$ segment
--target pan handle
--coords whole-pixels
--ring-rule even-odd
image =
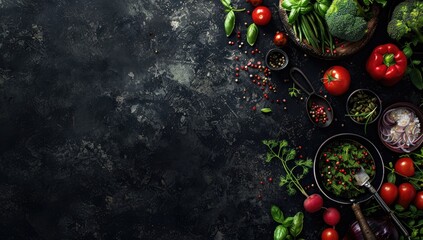
[[[352,209],[354,213],[359,224],[361,230],[363,234],[365,240],[376,240],[376,238],[374,234],[371,230],[364,216],[358,203],[353,203],[352,205]]]
[[[294,67],[293,66],[290,70],[290,75],[292,79],[298,86],[302,90],[310,96],[311,95],[315,93],[315,91],[311,83],[304,73],[298,68]],[[302,77],[304,82],[305,81],[307,83],[309,88],[311,88],[311,91],[307,90],[294,76],[295,71],[296,72],[299,73]]]

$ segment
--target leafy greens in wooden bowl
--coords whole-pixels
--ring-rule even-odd
[[[354,54],[366,45],[372,36],[376,28],[378,20],[379,8],[376,4],[371,4],[367,1],[360,3],[355,0],[280,0],[279,5],[279,13],[283,24],[290,38],[293,42],[307,53],[313,56],[324,59],[337,59]],[[378,2],[383,2],[386,0],[374,0]]]

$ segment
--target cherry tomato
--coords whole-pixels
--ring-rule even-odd
[[[347,92],[349,88],[351,79],[349,71],[345,68],[341,66],[332,66],[325,72],[323,78],[323,82],[324,86],[328,93],[335,96],[339,96]]]
[[[274,36],[273,41],[276,46],[282,46],[286,45],[288,38],[287,40],[287,35],[285,33],[281,32],[278,31]]]
[[[407,182],[399,185],[398,189],[399,195],[398,201],[397,201],[399,205],[406,209],[409,205],[414,199],[416,195],[416,191],[413,185]]]
[[[415,172],[414,163],[412,159],[408,157],[405,157],[398,159],[395,164],[395,171],[400,174],[404,176],[409,177],[413,176]]]
[[[252,4],[251,5],[256,7],[257,6],[261,5],[263,1],[261,0],[250,0],[248,1]]]
[[[252,15],[253,22],[257,25],[263,26],[268,24],[270,22],[271,18],[271,13],[270,9],[264,6],[258,6],[253,10]]]
[[[321,237],[321,239],[324,240],[338,240],[339,238],[339,236],[337,232],[334,228],[327,228],[322,232]]]
[[[398,196],[398,189],[396,185],[392,183],[388,182],[384,183],[383,183],[379,191],[379,194],[383,200],[384,200],[387,205],[390,205],[394,203]]]
[[[416,196],[414,201],[414,205],[418,208],[416,209],[423,210],[423,191],[419,191]]]

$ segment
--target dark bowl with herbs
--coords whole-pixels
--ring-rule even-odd
[[[376,121],[380,115],[382,111],[382,102],[376,93],[370,90],[366,89],[357,89],[350,94],[347,100],[346,106],[347,114],[355,123],[362,124],[366,124],[364,125],[370,124]]]
[[[369,199],[373,196],[366,188],[357,186],[354,179],[354,175],[363,167],[370,178],[371,184],[378,190],[383,182],[384,172],[384,164],[381,156],[374,144],[367,139],[359,135],[351,133],[341,133],[333,136],[324,141],[319,148],[314,159],[313,169],[315,180],[320,191],[327,197],[333,201],[343,204],[350,204],[354,202],[361,202]]]
[[[423,133],[420,127],[423,120],[423,113],[418,107],[411,103],[405,102],[400,102],[388,106],[382,114],[378,124],[378,128],[379,138],[386,147],[391,150],[398,153],[409,153],[419,148],[423,141]]]

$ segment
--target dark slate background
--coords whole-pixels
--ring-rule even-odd
[[[236,35],[226,38],[223,28],[224,11],[220,1],[86,0],[0,0],[0,239],[272,239],[274,224],[269,215],[270,204],[278,204],[288,216],[302,210],[302,195],[290,199],[276,181],[269,183],[266,178],[278,178],[282,170],[278,163],[264,164],[266,150],[260,141],[264,139],[287,139],[292,146],[303,146],[299,154],[312,158],[319,145],[326,138],[339,132],[353,132],[364,135],[363,128],[344,116],[346,96],[328,97],[335,111],[336,121],[328,129],[317,129],[310,124],[304,110],[305,100],[289,98],[287,90],[292,85],[286,70],[273,73],[271,81],[279,90],[263,100],[263,92],[243,73],[236,84],[234,68],[250,61],[263,61],[265,52],[274,47],[271,39],[276,30],[283,30],[277,11],[277,1],[264,1],[273,11],[272,23],[261,28],[256,45],[252,48],[245,43],[242,48],[228,45],[228,41],[236,41]],[[389,8],[383,10],[376,34],[366,48],[352,57],[337,61],[324,61],[306,55],[290,43],[284,48],[290,57],[289,66],[296,66],[304,70],[313,82],[314,87],[326,94],[318,79],[329,66],[339,64],[349,68],[353,77],[350,92],[358,88],[369,88],[379,93],[385,106],[397,101],[409,101],[419,105],[421,96],[406,79],[393,88],[384,88],[373,82],[364,70],[364,63],[372,48],[388,41],[385,29]],[[319,213],[305,215],[304,239],[316,239],[325,226]],[[388,162],[397,156],[383,147],[376,136],[376,127],[374,123],[366,136],[375,142]],[[343,211],[343,222],[337,227],[342,235],[352,220],[350,206],[337,206]],[[246,23],[251,23],[250,14],[237,13],[237,28],[245,41]],[[259,112],[262,107],[271,107],[273,112],[267,116]],[[244,1],[234,1],[234,6],[253,8]],[[288,103],[278,104],[270,101],[285,98]],[[303,185],[312,185],[311,173]],[[251,55],[253,48],[258,48],[262,53]],[[318,192],[317,187],[311,186],[309,193]],[[327,198],[325,206],[333,205]]]

